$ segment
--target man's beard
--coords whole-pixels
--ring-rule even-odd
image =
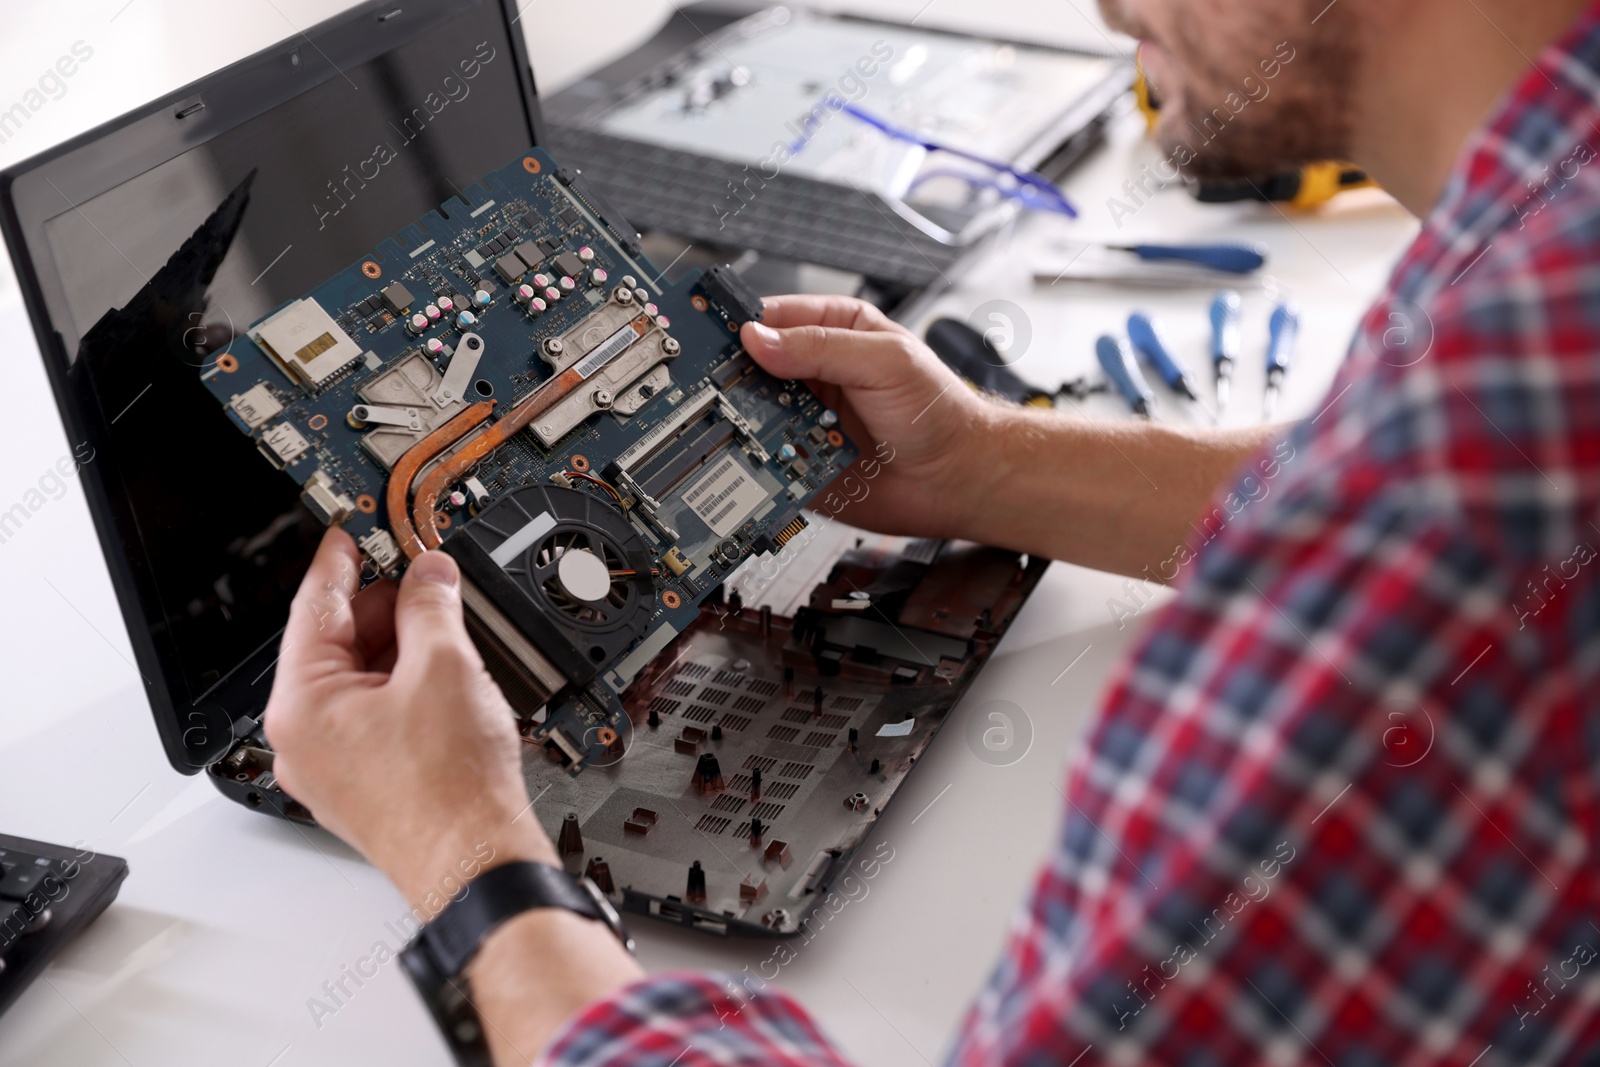
[[[1182,0],[1175,0],[1171,40],[1156,38],[1174,68],[1151,85],[1162,112],[1155,136],[1184,174],[1201,179],[1254,179],[1322,160],[1350,159],[1354,73],[1357,63],[1356,32],[1338,4],[1313,22],[1326,0],[1254,0],[1258,10],[1243,27],[1210,27]],[[1120,28],[1148,37],[1152,33],[1109,2],[1108,18]],[[1160,81],[1176,82],[1164,96]]]

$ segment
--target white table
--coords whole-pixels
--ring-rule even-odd
[[[132,870],[117,902],[0,1021],[0,1062],[88,1065],[447,1064],[444,1048],[396,965],[386,966],[319,1026],[307,1002],[380,941],[395,949],[403,902],[375,871],[330,835],[259,817],[221,798],[208,783],[170,771],[157,740],[80,490],[74,483],[0,546],[0,599],[8,608],[0,654],[0,830],[50,841],[78,842],[128,858]],[[1057,564],[875,836],[895,851],[865,898],[849,905],[783,967],[777,984],[798,995],[860,1063],[914,1067],[940,1057],[1001,944],[1005,926],[1058,832],[1062,763],[1138,625],[1120,630],[1106,606],[1121,580]],[[1270,245],[1274,278],[1302,304],[1304,333],[1281,412],[1308,416],[1319,409],[1356,319],[1416,226],[1381,195],[1359,195],[1325,215],[1288,219],[1266,205],[1200,208],[1179,191],[1164,192],[1118,232],[1104,201],[1155,154],[1132,117],[1114,127],[1111,147],[1074,175],[1067,189],[1086,210],[1079,234],[1120,238],[1254,238]],[[17,159],[278,38],[330,11],[317,2],[217,5],[171,0],[98,0],[65,19],[60,5],[32,5],[0,54],[0,106],[21,95],[32,70],[79,38],[93,41],[97,54],[48,113],[0,150],[0,160]],[[1046,219],[1021,228],[938,303],[937,312],[965,317],[986,300],[1010,299],[1023,311],[1034,338],[1017,369],[1045,387],[1095,369],[1091,342],[1138,305],[1164,315],[1178,351],[1206,384],[1204,290],[1166,293],[1030,283],[1037,251],[1068,228]],[[6,418],[0,421],[0,511],[19,500],[67,449],[13,284],[0,276]],[[540,1],[530,45],[541,81],[551,86],[647,37],[663,10],[657,2],[626,2],[603,34],[565,9]],[[641,958],[648,967],[759,967],[771,945],[716,940],[637,920]],[[1028,755],[1006,768],[980,763],[961,740],[967,715],[997,697],[1024,708],[1034,735]],[[1084,12],[1039,1],[1011,6],[996,28],[1066,39],[1101,40]],[[1256,417],[1268,297],[1247,298],[1245,340],[1250,360],[1238,370],[1234,419]],[[1096,396],[1078,410],[1094,417],[1124,417],[1119,402]],[[921,3],[871,7],[910,15]]]

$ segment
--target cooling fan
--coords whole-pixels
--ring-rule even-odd
[[[595,530],[574,525],[562,525],[546,536],[538,548],[530,550],[524,564],[507,567],[509,575],[531,577],[549,607],[583,629],[611,630],[633,613],[640,599],[635,570],[631,569],[621,549]]]
[[[553,640],[555,660],[570,683],[583,684],[643,634],[657,606],[651,554],[633,525],[611,503],[581,489],[531,484],[507,492],[446,540],[444,550],[459,560],[466,575],[513,617],[513,621]]]

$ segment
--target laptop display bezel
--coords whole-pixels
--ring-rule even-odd
[[[108,420],[94,396],[70,379],[72,353],[51,309],[67,306],[60,295],[58,264],[44,231],[47,221],[60,213],[63,199],[79,205],[203,144],[350,69],[404,45],[460,11],[451,0],[369,0],[38,155],[0,171],[0,223],[68,440],[101,449],[108,438]],[[137,537],[127,536],[138,525],[112,455],[82,466],[80,478],[163,747],[173,768],[194,775],[231,748],[237,725],[263,710],[269,686],[245,684],[272,668],[278,643],[276,635],[202,695],[191,700],[172,636],[150,627],[151,606],[160,596]],[[489,0],[503,21],[514,64],[519,101],[503,101],[509,122],[521,114],[529,144],[542,144],[542,126],[532,74],[514,0]]]

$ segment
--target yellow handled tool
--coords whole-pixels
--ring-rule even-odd
[[[1360,168],[1336,161],[1323,161],[1254,181],[1237,181],[1203,180],[1195,184],[1195,195],[1201,202],[1222,203],[1252,199],[1287,204],[1297,209],[1308,210],[1320,207],[1342,192],[1377,185]],[[1158,121],[1160,104],[1152,92],[1141,65],[1134,88],[1137,105],[1152,130]]]

